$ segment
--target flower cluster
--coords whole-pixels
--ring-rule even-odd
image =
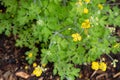
[[[94,70],[98,70],[99,69],[103,71],[106,71],[107,67],[107,65],[103,62],[97,63],[99,62],[92,62],[92,64],[91,68]]]
[[[74,34],[72,34],[73,40],[73,41],[77,42],[75,41],[81,41],[82,38],[81,38],[80,34],[76,33]]]
[[[37,77],[41,76],[42,72],[42,68],[39,66],[35,67],[35,68],[33,72],[33,74]]]
[[[46,69],[45,68],[47,64],[43,64],[40,66],[35,62],[34,61],[33,66],[34,70],[33,70],[32,74],[36,76],[36,77],[40,77],[43,71],[44,72]]]
[[[82,23],[81,28],[87,29],[85,28],[90,28],[90,23],[89,19],[87,19]]]

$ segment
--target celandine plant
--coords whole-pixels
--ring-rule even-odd
[[[11,33],[15,36],[17,36],[16,42],[16,46],[25,47],[23,46],[27,47],[31,50],[25,53],[27,54],[26,59],[28,60],[29,64],[31,64],[36,60],[36,56],[39,55],[38,50],[40,47],[41,53],[41,64],[46,64],[49,62],[53,62],[54,64],[54,68],[53,72],[54,74],[58,74],[61,76],[61,80],[65,78],[69,80],[75,80],[75,76],[78,76],[78,74],[80,70],[79,69],[74,67],[76,65],[80,65],[84,63],[88,63],[100,57],[100,55],[104,54],[105,53],[107,54],[111,52],[116,52],[120,51],[120,44],[118,41],[118,39],[113,33],[109,27],[109,25],[114,25],[113,29],[114,28],[120,25],[119,18],[120,20],[120,15],[119,17],[120,12],[119,8],[117,6],[111,7],[108,2],[105,1],[107,0],[0,0],[1,4],[4,8],[0,10],[0,33],[4,33],[9,36]],[[41,46],[36,48],[36,44],[40,44]]]

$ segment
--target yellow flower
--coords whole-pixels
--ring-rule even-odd
[[[42,64],[43,69],[45,66],[46,68],[46,64]]]
[[[76,34],[72,34],[73,39],[75,36],[76,38]]]
[[[2,13],[2,10],[0,10],[0,13]]]
[[[107,66],[104,62],[100,62],[99,67],[99,69],[103,70],[101,71],[106,71]]]
[[[34,69],[33,74],[37,77],[41,76],[42,72],[42,70],[40,66],[38,66]]]
[[[33,55],[34,54],[30,53],[28,55],[29,58],[33,57]]]
[[[73,40],[73,41],[77,42],[75,41],[81,41],[82,38],[81,37],[78,33],[74,33],[76,34],[72,34]]]
[[[26,70],[30,67],[26,65],[25,68]]]
[[[112,47],[117,48],[118,48],[120,44],[118,43],[117,43]]]
[[[37,65],[37,63],[33,63],[33,67],[36,67]]]
[[[83,74],[81,72],[79,75],[79,78],[82,78],[83,76]]]
[[[89,19],[87,19],[82,23],[81,27],[84,28],[90,28],[90,23]]]
[[[86,3],[89,3],[91,1],[89,0],[85,0]]]
[[[101,11],[103,9],[103,5],[102,4],[98,4],[98,7]]]
[[[75,4],[82,6],[82,1],[80,0]]]
[[[92,64],[91,68],[94,70],[98,70],[99,68],[99,63],[97,62],[92,62]]]
[[[86,8],[84,8],[84,14],[88,14],[88,9]]]

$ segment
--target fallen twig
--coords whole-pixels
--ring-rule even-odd
[[[30,75],[22,71],[18,71],[20,72],[16,72],[15,75],[22,78],[26,79],[30,77]]]
[[[98,80],[100,78],[105,76],[106,80],[108,77],[108,73],[104,73],[99,75],[96,77],[96,80]]]
[[[95,70],[90,77],[91,78],[96,74],[97,70]]]
[[[114,76],[113,74],[113,78],[115,78],[119,76],[120,76],[120,72],[116,73]]]

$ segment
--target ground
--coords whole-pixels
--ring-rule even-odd
[[[0,37],[0,80],[59,80],[59,76],[58,75],[54,75],[52,74],[53,70],[53,68],[54,68],[52,63],[47,64],[46,69],[46,71],[42,73],[41,77],[38,77],[38,78],[31,74],[33,69],[32,65],[27,67],[30,67],[27,69],[25,69],[25,66],[28,65],[27,61],[25,59],[25,54],[24,56],[25,51],[29,50],[30,49],[23,47],[25,48],[20,48],[15,46],[15,37],[11,35],[12,36],[8,37],[3,34],[1,34]],[[91,64],[83,65],[76,65],[76,67],[81,69],[80,76],[75,79],[78,80],[120,80],[120,66],[119,68],[120,62],[120,53],[116,54],[112,54],[111,52],[110,56],[114,59],[116,59],[119,61],[116,63],[116,67],[113,67],[111,58],[107,55],[105,54],[101,56],[102,57],[96,60],[103,59],[104,59],[107,65],[107,70],[105,72],[101,71],[95,71],[91,69]],[[40,61],[39,57],[36,61],[38,62],[38,65]]]

